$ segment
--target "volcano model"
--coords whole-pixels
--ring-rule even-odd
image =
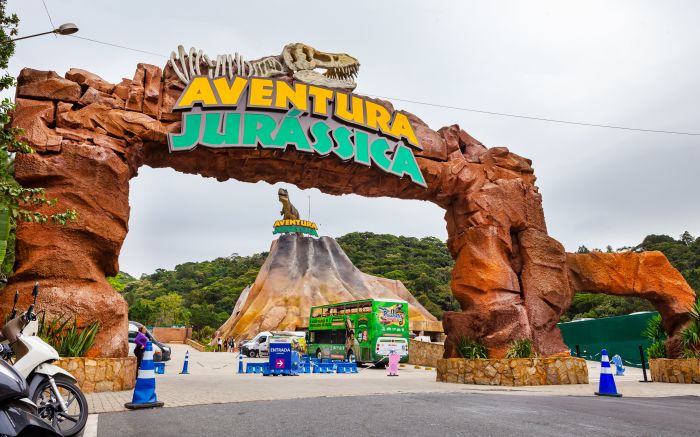
[[[329,237],[314,238],[291,234],[285,234],[272,243],[269,254],[254,283],[242,292],[229,319],[218,329],[223,337],[232,336],[238,340],[252,337],[260,331],[293,330],[307,329],[310,307],[332,303],[374,298],[402,299],[409,303],[409,329],[416,331],[442,331],[442,324],[419,303],[400,281],[377,277],[363,273],[356,268],[335,240]]]

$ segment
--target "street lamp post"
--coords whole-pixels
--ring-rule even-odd
[[[43,35],[52,34],[69,35],[78,32],[78,27],[73,23],[66,23],[51,31],[40,33],[22,37],[12,39],[11,41],[17,41]]]

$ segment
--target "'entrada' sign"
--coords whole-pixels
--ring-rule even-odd
[[[426,183],[410,147],[421,148],[406,115],[398,112],[391,112],[381,105],[354,94],[302,83],[290,84],[282,80],[267,78],[233,76],[232,81],[225,77],[210,78],[205,76],[193,77],[172,109],[185,112],[182,116],[182,130],[180,134],[168,134],[170,152],[193,150],[198,145],[214,148],[245,148],[284,149],[290,145],[300,152],[315,153],[321,156],[333,154],[343,160],[350,160],[368,166],[376,166],[388,173],[400,177],[407,176],[415,183],[425,187]]]

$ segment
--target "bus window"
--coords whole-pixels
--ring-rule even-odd
[[[346,331],[343,329],[339,330],[335,330],[331,331],[331,344],[345,344],[346,336]]]
[[[310,331],[311,343],[320,344],[331,344],[331,339],[332,331],[328,330],[321,330],[317,331]]]
[[[338,309],[337,307],[334,307],[330,308],[330,315],[333,316],[334,316],[338,314]]]
[[[313,308],[312,312],[311,317],[321,317],[322,312],[322,308]]]
[[[324,307],[323,310],[322,316],[324,317],[328,317],[329,315],[329,309],[328,307]]]

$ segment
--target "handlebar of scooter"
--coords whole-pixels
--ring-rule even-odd
[[[36,320],[36,315],[34,311],[39,290],[39,285],[37,281],[33,287],[32,292],[33,301],[31,305],[29,307],[24,317],[28,320],[26,321],[31,321]]]
[[[37,320],[36,314],[34,311],[39,289],[37,281],[34,286],[32,291],[33,301],[26,312],[22,314],[18,317],[14,317],[5,324],[0,330],[2,337],[10,342],[10,344],[14,343],[27,325],[31,322]],[[15,304],[19,293],[17,292],[15,299]],[[17,313],[13,310],[13,316]]]

